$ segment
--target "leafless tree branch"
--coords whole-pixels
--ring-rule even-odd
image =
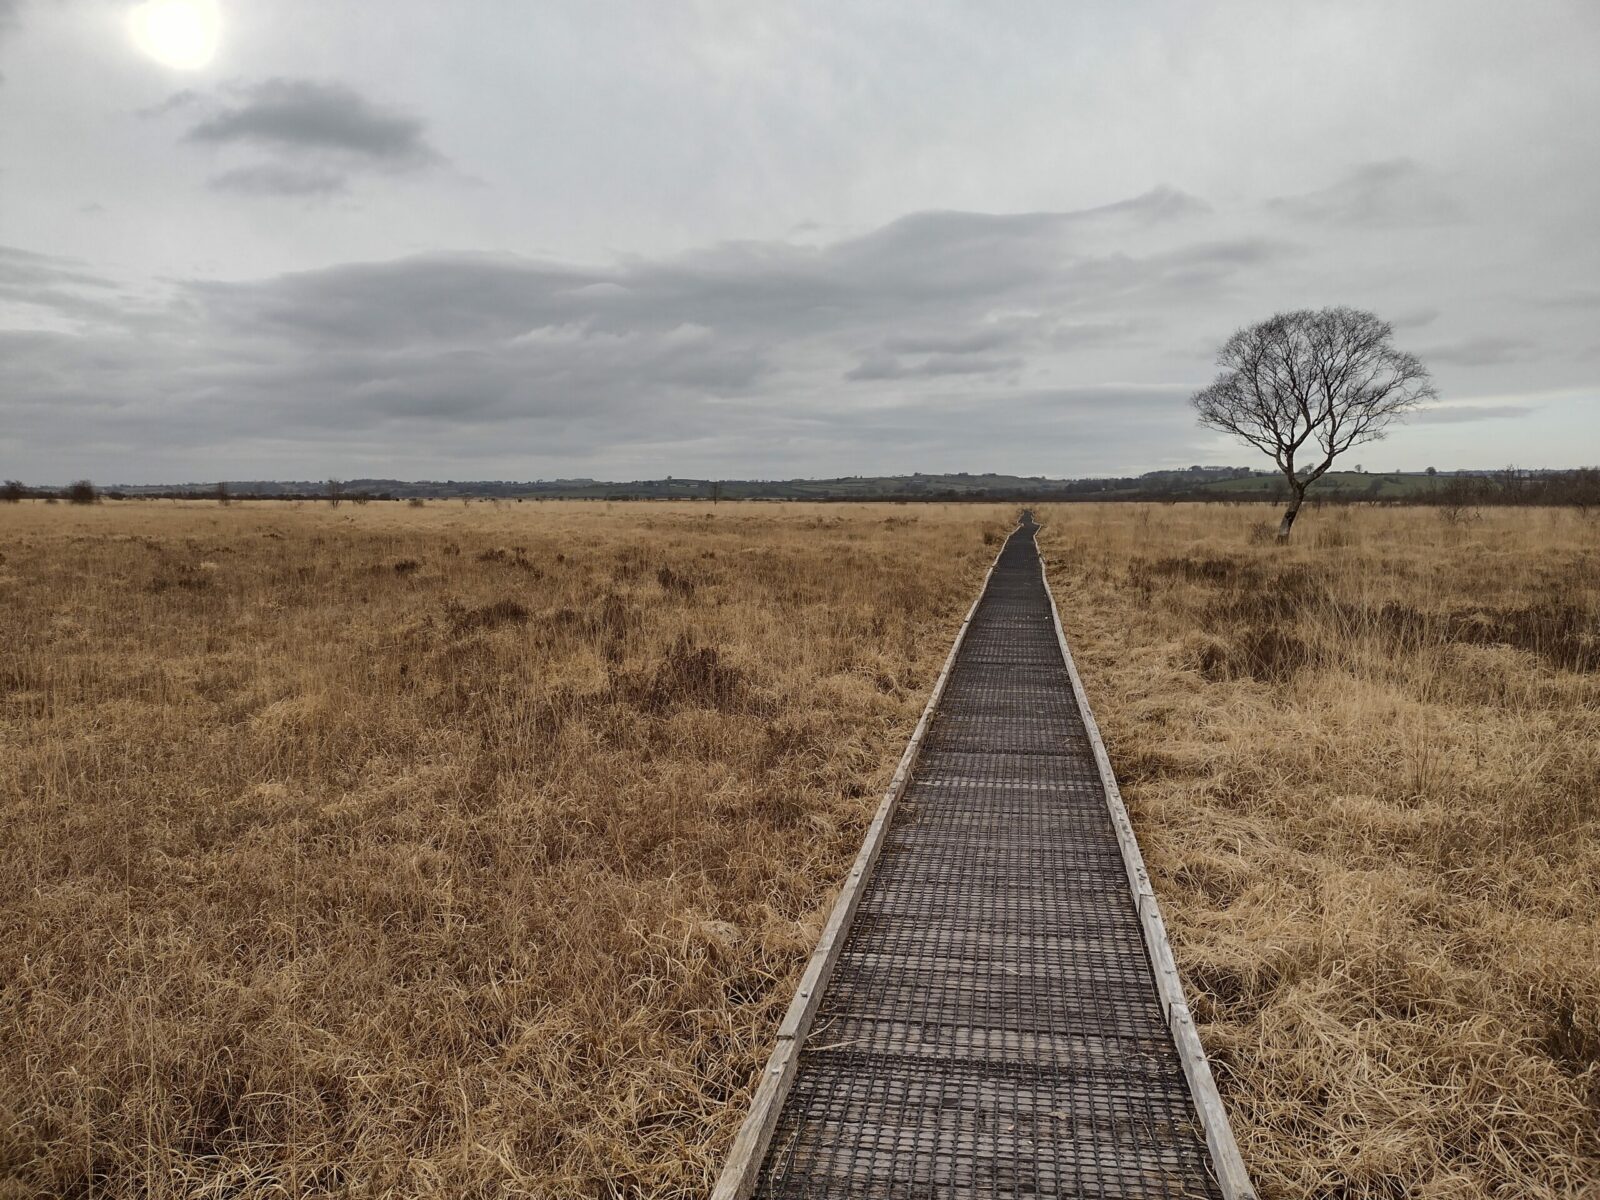
[[[1389,425],[1436,395],[1428,371],[1415,356],[1392,347],[1392,326],[1371,313],[1344,306],[1282,313],[1234,333],[1218,352],[1219,375],[1211,385],[1193,395],[1191,402],[1202,425],[1237,438],[1270,456],[1290,486],[1291,501],[1278,532],[1286,540],[1308,489],[1350,448],[1384,437]]]

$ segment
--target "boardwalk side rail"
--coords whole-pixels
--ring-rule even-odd
[[[924,709],[866,833],[863,842],[778,1031],[776,1044],[752,1099],[751,1108],[733,1142],[712,1194],[712,1200],[746,1200],[752,1194],[785,1098],[794,1079],[802,1047],[845,940],[852,919],[880,853],[899,802],[911,778],[929,726],[945,690],[954,663],[1005,546],[1004,540],[962,622]]]
[[[1089,739],[1137,911],[1161,1006],[1181,1061],[1220,1188],[1226,1200],[1256,1200],[1256,1194],[1230,1126],[1184,993],[1166,930],[1133,828],[1080,676],[1067,643],[1041,549],[1038,561],[1059,645],[1068,670],[1079,714]]]

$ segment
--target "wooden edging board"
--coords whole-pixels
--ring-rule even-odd
[[[1006,544],[1002,544],[957,632],[919,720],[864,837],[864,841],[836,901],[777,1034],[777,1042],[752,1099],[751,1108],[735,1138],[711,1196],[713,1200],[748,1200],[758,1181],[758,1175],[784,1101],[795,1074],[801,1048],[843,945],[851,922],[890,827],[896,807],[912,775],[925,736],[971,622]]]
[[[1224,1200],[1256,1200],[1256,1194],[1232,1132],[1183,990],[1164,924],[1110,760],[1088,702],[1086,692],[1067,643],[1041,550],[1039,556],[1040,569],[1061,651],[1068,670],[1079,713],[1092,747],[1112,822],[1135,903],[1162,1008],[1179,1054]]]

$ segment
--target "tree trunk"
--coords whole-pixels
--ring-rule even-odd
[[[1277,539],[1280,543],[1285,542],[1289,539],[1292,528],[1304,499],[1304,492],[1297,492],[1292,497],[1283,517],[1277,533]]]

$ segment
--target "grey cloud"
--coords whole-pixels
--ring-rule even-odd
[[[1497,419],[1524,417],[1538,411],[1534,405],[1471,405],[1440,406],[1416,411],[1409,419],[1421,424],[1458,424]]]
[[[375,263],[350,264],[242,283],[191,283],[184,290],[230,333],[254,336],[271,335],[316,346],[356,344],[380,346],[510,339],[534,329],[594,318],[612,306],[610,293],[580,290],[609,280],[604,272],[546,264],[506,255],[440,254]]]
[[[304,79],[274,78],[253,85],[235,86],[215,95],[186,89],[139,113],[151,119],[186,114],[192,122],[183,140],[234,153],[242,151],[257,158],[215,173],[208,182],[214,192],[282,198],[330,196],[347,190],[353,174],[413,172],[444,161],[426,139],[423,123],[416,117],[377,104],[345,85]]]
[[[993,375],[1021,368],[1023,360],[1019,358],[985,358],[962,354],[932,355],[921,362],[906,363],[893,356],[871,356],[846,373],[844,378],[853,381],[872,381],[902,379],[928,379],[949,376],[972,375]]]
[[[1208,215],[1213,211],[1210,205],[1196,197],[1164,184],[1140,195],[1081,212],[1077,217],[1084,220],[1127,217],[1141,224],[1157,224]]]
[[[426,141],[422,122],[413,116],[379,106],[344,85],[303,79],[276,78],[236,90],[238,99],[195,124],[187,134],[189,140],[210,143],[248,143],[283,151],[333,151],[387,164],[414,165],[436,160],[439,156]]]
[[[1174,460],[1196,461],[1203,443],[1186,402],[1188,387],[1107,384],[1035,389],[994,388],[900,394],[894,402],[863,406],[834,394],[812,405],[774,409],[751,402],[732,403],[741,423],[758,419],[768,434],[766,441],[782,449],[777,462],[798,469],[817,458],[835,458],[849,446],[892,447],[907,471],[950,459],[951,446],[959,447],[959,460],[970,469],[1014,469],[1016,447],[1050,440],[1052,473],[1086,474],[1105,469],[1098,462],[1109,447],[1126,454],[1153,443],[1174,450]]]
[[[1526,351],[1532,348],[1533,343],[1526,339],[1494,335],[1484,335],[1432,347],[1419,351],[1419,357],[1426,363],[1442,363],[1464,366],[1488,366],[1514,361],[1525,356]]]
[[[604,269],[493,255],[434,255],[293,274],[249,284],[195,284],[191,288],[222,321],[238,329],[280,332],[317,343],[446,341],[465,336],[511,338],[531,328],[581,323],[599,332],[654,330],[689,322],[768,346],[799,338],[876,335],[882,344],[895,337],[966,337],[959,326],[980,326],[993,307],[1049,311],[1062,338],[1087,341],[1123,326],[1103,320],[1072,324],[1069,309],[1102,311],[1111,300],[1179,298],[1216,288],[1281,256],[1281,246],[1259,240],[1199,244],[1146,256],[1079,254],[1061,235],[1065,213],[994,217],[981,214],[934,213],[909,216],[867,235],[819,247],[799,247],[780,242],[726,244],[671,258],[634,258]],[[927,335],[901,333],[907,325],[946,331]]]
[[[885,338],[877,349],[867,355],[843,377],[854,382],[900,379],[930,379],[945,376],[1002,374],[1019,370],[1026,361],[1020,354],[998,357],[981,355],[1001,349],[1047,351],[1106,344],[1124,337],[1131,331],[1131,323],[1064,320],[1050,316],[1012,314],[966,332],[951,331],[910,335],[898,334]],[[913,356],[926,356],[920,361],[905,361]]]
[[[1340,226],[1369,227],[1429,226],[1451,222],[1461,217],[1460,206],[1441,186],[1435,174],[1410,158],[1399,158],[1360,165],[1332,185],[1303,195],[1280,197],[1267,201],[1268,209],[1303,222]]]
[[[1196,460],[1205,437],[1197,432],[1186,400],[1190,389],[1178,386],[1105,384],[1036,389],[978,389],[956,393],[930,392],[894,404],[867,408],[832,403],[775,418],[783,442],[800,454],[834,451],[842,439],[858,439],[874,445],[895,446],[908,454],[944,458],[952,445],[961,446],[962,459],[976,469],[992,466],[1005,470],[1018,445],[1036,444],[1043,438],[1056,448],[1052,472],[1089,474],[1096,470],[1095,459],[1109,446],[1125,450],[1154,443],[1175,451],[1175,459]],[[914,458],[904,463],[907,470],[916,466]]]
[[[72,320],[123,323],[136,313],[118,294],[118,286],[112,280],[84,269],[82,264],[70,259],[33,253],[0,245],[0,300],[54,313]]]
[[[942,382],[991,397],[1009,394],[1004,376],[1021,374],[1034,357],[1116,339],[1132,328],[1130,310],[1217,293],[1278,260],[1283,247],[1258,240],[1201,242],[1151,253],[1108,252],[1080,239],[1078,214],[919,213],[857,237],[810,247],[780,241],[728,243],[670,257],[636,257],[596,268],[499,254],[441,254],[333,267],[248,281],[179,283],[160,315],[127,316],[120,328],[35,339],[0,358],[0,394],[31,396],[24,438],[42,444],[91,419],[104,436],[150,437],[157,428],[169,453],[210,454],[215,446],[323,446],[358,436],[362,445],[431,454],[438,438],[478,455],[536,448],[540,455],[631,457],[736,442],[747,459],[798,430],[843,447],[902,400],[928,404],[933,428],[976,404],[930,393]],[[1059,407],[1100,401],[1058,391],[1039,419],[1065,421]],[[840,376],[850,377],[855,407],[832,405]],[[69,265],[22,260],[18,269],[60,271]],[[1137,390],[1117,395],[1124,406],[1144,399]]]
[[[1600,287],[1586,286],[1564,289],[1540,298],[1539,303],[1545,307],[1583,309],[1600,307]]]
[[[1057,274],[1066,291],[1094,297],[1098,303],[1112,297],[1124,302],[1156,303],[1218,293],[1253,268],[1266,266],[1290,256],[1293,246],[1267,238],[1244,238],[1191,245],[1141,258],[1120,254],[1082,258],[1064,266]]]
[[[1259,237],[1248,237],[1224,241],[1206,242],[1168,252],[1156,260],[1179,270],[1201,269],[1209,272],[1232,267],[1260,265],[1279,257],[1292,248],[1283,242]]]
[[[1440,315],[1440,309],[1427,307],[1412,310],[1399,314],[1390,320],[1391,325],[1398,330],[1405,330],[1425,327],[1432,324]]]
[[[977,283],[1045,278],[1103,225],[1127,217],[1134,226],[1146,226],[1210,211],[1202,201],[1165,187],[1113,204],[1075,211],[998,214],[957,211],[914,212],[864,235],[834,244],[829,255],[841,266],[865,275],[879,269],[892,271],[908,281]]]
[[[1012,339],[1011,335],[997,327],[962,333],[953,333],[942,335],[892,336],[883,343],[884,350],[892,354],[914,354],[927,353],[950,354],[970,354],[994,349],[1006,344]]]
[[[941,355],[977,354],[1007,348],[1034,346],[1060,349],[1103,344],[1126,337],[1134,328],[1131,322],[1086,321],[1065,319],[1046,314],[1012,314],[997,317],[984,326],[965,332],[926,333],[913,335],[891,335],[881,343],[880,353],[886,355],[936,354]]]
[[[215,190],[250,195],[287,196],[326,196],[346,191],[347,179],[339,173],[319,168],[304,168],[275,164],[259,164],[252,166],[236,168],[214,175],[209,182]]]
[[[208,102],[207,96],[198,90],[186,88],[173,93],[159,103],[136,109],[136,115],[148,119],[158,118],[171,113],[205,106]]]
[[[68,258],[31,252],[17,248],[0,245],[0,283],[15,286],[51,286],[69,284],[103,287],[112,285],[107,278],[82,270],[82,264]]]
[[[1039,335],[1047,344],[1060,349],[1104,345],[1125,340],[1136,331],[1136,324],[1130,320],[1113,322],[1101,321],[1051,321],[1041,322]]]

